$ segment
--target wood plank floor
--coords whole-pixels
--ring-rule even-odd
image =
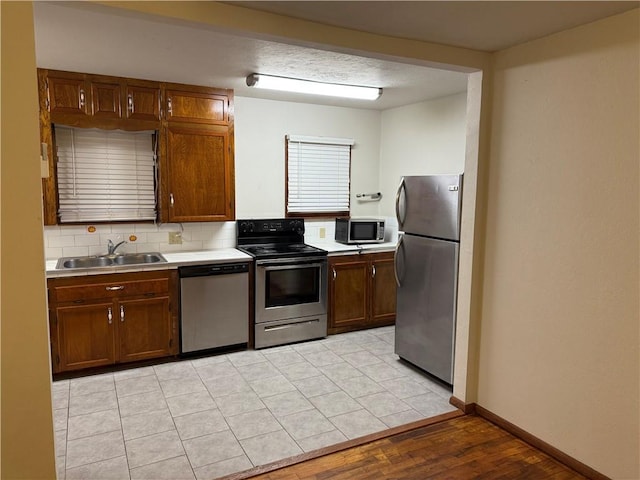
[[[413,479],[417,480],[440,479],[464,480],[469,479],[582,479],[586,478],[493,424],[475,415],[467,415],[417,429],[286,467],[278,470],[251,477],[255,480],[368,480]]]

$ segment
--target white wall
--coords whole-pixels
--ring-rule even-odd
[[[640,17],[639,9],[496,53],[488,193],[485,268],[477,403],[608,476],[618,479],[640,479],[639,207]]]
[[[376,215],[378,203],[360,203],[355,200],[355,193],[377,191],[378,186],[380,139],[380,112],[376,111],[267,100],[244,97],[235,97],[235,163],[236,185],[236,218],[269,217],[283,217],[285,213],[285,135],[290,134],[354,138],[355,142],[352,152],[351,191],[351,210],[353,215]]]
[[[463,172],[465,160],[466,122],[466,92],[455,95],[387,110],[382,113],[381,127],[380,174],[380,190],[383,195],[378,214],[389,216],[394,215],[395,193],[402,175],[451,174]]]

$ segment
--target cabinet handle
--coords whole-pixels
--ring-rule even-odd
[[[108,286],[104,288],[108,291],[114,291],[123,290],[124,288],[124,286],[122,285],[119,285],[115,286]]]
[[[123,322],[124,322],[125,316],[124,306],[121,305],[120,308],[120,321]]]
[[[174,205],[174,198],[173,193],[170,193],[169,198],[170,202],[170,206],[173,207]]]
[[[375,265],[372,265],[372,278],[375,278],[376,274],[376,270]]]
[[[168,97],[167,101],[168,111],[168,115],[171,116],[172,114],[172,98],[170,97]]]
[[[81,89],[80,92],[80,107],[83,108],[85,107],[85,93],[84,89]]]
[[[129,113],[133,113],[134,109],[134,106],[132,94],[129,94],[127,99],[128,103],[128,107]]]
[[[332,266],[332,270],[333,280],[335,281],[337,277],[337,273],[334,266],[333,268]]]
[[[112,317],[113,319],[112,308],[110,307],[108,307],[108,314],[107,316],[109,325],[110,324],[112,324]]]

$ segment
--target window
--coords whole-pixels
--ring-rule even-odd
[[[354,143],[353,139],[288,135],[286,139],[286,166],[287,172],[286,213],[290,216],[348,215],[350,204],[350,171],[351,147]]]
[[[85,129],[55,126],[55,138],[57,150],[57,174],[60,223],[79,222],[126,221],[156,220],[156,166],[155,141],[156,131],[132,132]]]

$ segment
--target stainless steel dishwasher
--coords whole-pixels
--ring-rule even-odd
[[[248,342],[249,322],[249,263],[231,263],[179,267],[181,295],[181,353],[186,353],[246,343]]]

